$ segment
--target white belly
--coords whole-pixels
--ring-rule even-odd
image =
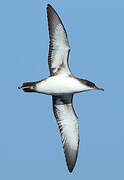
[[[36,89],[38,92],[51,95],[57,95],[73,93],[84,91],[88,90],[86,86],[80,83],[77,79],[72,77],[66,76],[56,75],[58,76],[52,76],[46,79],[45,79],[37,84]]]

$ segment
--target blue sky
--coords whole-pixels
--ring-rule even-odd
[[[29,180],[54,179],[75,180],[79,179],[90,180],[111,180],[124,179],[123,166],[124,168],[124,101],[123,97],[124,85],[123,81],[124,73],[124,1],[120,0],[88,0],[69,1],[65,0],[61,1],[56,0],[52,1],[14,0],[0,0],[0,77],[1,81],[0,96],[1,111],[0,116],[0,180],[6,180],[10,179],[15,180]],[[74,104],[75,110],[79,118],[80,144],[78,159],[72,175],[67,170],[59,132],[52,110],[52,106],[51,97],[39,94],[28,94],[18,90],[17,87],[27,81],[35,81],[46,77],[49,75],[47,59],[48,53],[48,32],[46,12],[46,6],[49,2],[56,10],[60,16],[66,28],[71,48],[69,63],[72,71],[74,75],[93,81],[100,87],[104,88],[105,92],[94,91],[82,93],[74,96]]]

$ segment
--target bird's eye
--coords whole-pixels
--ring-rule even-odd
[[[89,81],[87,81],[87,85],[91,87],[95,87],[95,84]]]
[[[93,87],[97,86],[93,83],[92,82],[92,87]]]

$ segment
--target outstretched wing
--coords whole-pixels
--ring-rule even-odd
[[[56,97],[58,96],[53,96],[53,108],[54,114],[56,118],[59,128],[61,135],[62,143],[64,151],[67,164],[69,170],[71,173],[75,165],[77,159],[79,143],[78,123],[78,118],[75,113],[72,103],[73,95],[64,95],[66,96],[62,96]]]
[[[68,58],[70,50],[69,44],[66,31],[62,22],[55,10],[53,9],[51,5],[48,4],[47,9],[48,24],[49,30],[49,35],[50,41],[49,48],[48,63],[50,71],[50,75],[55,75],[59,73],[62,73],[71,74],[70,70],[68,66]]]

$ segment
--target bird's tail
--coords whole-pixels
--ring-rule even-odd
[[[25,92],[36,92],[36,82],[25,82],[27,83],[23,83],[21,87],[18,87],[18,89],[21,89]]]

